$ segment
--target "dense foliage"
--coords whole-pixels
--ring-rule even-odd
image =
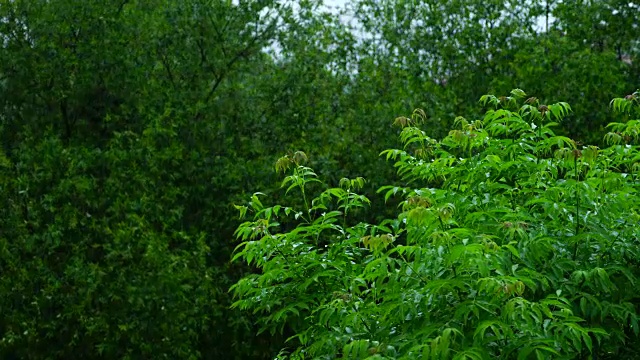
[[[289,171],[282,184],[289,194],[295,192],[305,201],[302,207],[265,206],[257,193],[248,206],[239,206],[242,215],[254,212],[253,220],[241,224],[236,233],[243,241],[236,256],[260,268],[262,272],[242,278],[233,288],[238,299],[233,306],[260,312],[264,330],[281,331],[287,325],[295,332],[290,338],[291,358],[470,359],[586,358],[627,359],[637,356],[639,344],[640,289],[637,282],[640,275],[640,203],[636,200],[640,189],[640,120],[609,124],[612,131],[605,136],[609,147],[581,146],[552,130],[571,110],[567,103],[545,105],[531,97],[520,107],[517,101],[526,94],[515,89],[510,97],[483,96],[481,102],[491,107],[482,120],[455,119],[457,127],[439,141],[428,136],[417,125],[425,120],[423,111],[396,119],[403,148],[383,151],[387,159],[392,160],[405,185],[380,187],[385,199],[401,196],[399,215],[374,224],[362,222],[359,210],[373,201],[357,193],[365,179],[342,179],[339,187],[313,186],[320,181],[315,173],[302,163],[303,153],[279,159],[275,168]],[[613,100],[613,107],[624,112],[638,105],[640,91],[626,98]]]
[[[273,359],[289,336],[300,335],[308,320],[281,314],[280,331],[257,333],[268,318],[233,306],[231,287],[247,274],[266,274],[259,264],[231,260],[235,246],[234,233],[239,223],[234,206],[259,189],[273,201],[299,210],[325,203],[345,231],[362,222],[393,229],[397,206],[410,207],[408,182],[383,202],[375,191],[396,181],[396,172],[379,153],[394,147],[399,131],[410,144],[406,154],[391,152],[404,176],[442,190],[460,174],[459,197],[446,200],[456,207],[449,221],[462,221],[472,181],[465,166],[491,166],[477,156],[486,148],[456,150],[450,141],[467,141],[463,135],[447,136],[450,128],[477,133],[497,141],[502,135],[488,125],[469,131],[455,117],[481,118],[476,101],[482,94],[503,94],[516,87],[538,96],[534,108],[557,99],[571,101],[572,109],[553,131],[559,135],[602,148],[596,163],[580,164],[579,178],[573,178],[571,165],[548,164],[554,178],[583,182],[586,170],[631,174],[613,182],[619,191],[632,188],[633,173],[603,140],[625,143],[633,140],[634,98],[614,102],[622,125],[606,129],[612,113],[601,105],[615,97],[635,91],[640,77],[639,8],[637,3],[617,0],[585,1],[536,0],[527,2],[490,0],[350,1],[331,12],[320,0],[129,0],[107,1],[55,0],[0,0],[0,358],[39,359],[78,358],[129,359],[148,358]],[[519,172],[500,168],[519,152],[506,144],[494,166],[514,176],[486,184],[494,205],[507,198],[527,202],[521,183],[528,173],[545,166],[552,144],[542,145],[511,129],[507,137],[522,136],[535,148],[536,165],[513,163]],[[302,148],[310,159],[305,165],[322,174],[323,184],[298,171],[288,184],[311,181],[304,197],[283,195],[273,164],[281,154],[289,154],[278,168],[303,161]],[[605,331],[610,352],[629,329],[593,323],[580,325],[593,337],[594,348]],[[416,108],[424,109],[428,135],[445,143],[422,139],[411,118],[391,127],[389,120]],[[580,234],[596,226],[621,233],[624,223],[604,223],[617,214],[607,207],[601,218],[581,218]],[[437,156],[439,166],[448,162],[441,150],[457,156],[449,169],[435,167],[421,174],[415,163]],[[632,276],[632,247],[622,260],[605,254],[602,266],[617,287],[623,286],[607,266],[626,260]],[[525,284],[524,296],[542,297],[548,287]],[[612,306],[623,306],[625,292],[610,290]],[[492,223],[478,220],[472,234],[487,233]],[[537,265],[522,254],[516,273]],[[297,231],[295,222],[282,222],[281,235]],[[514,189],[510,198],[494,187],[505,182]],[[541,203],[526,209],[537,217],[549,204]],[[579,246],[575,265],[587,260],[586,250]],[[397,263],[399,256],[382,251],[376,255]],[[412,241],[407,228],[393,243]],[[333,244],[330,234],[316,239],[321,246]],[[340,199],[334,214],[326,196]],[[560,196],[577,190],[562,182]],[[506,267],[497,249],[490,260]],[[533,115],[506,108],[528,122]],[[325,188],[339,189],[311,203]],[[599,200],[612,208],[621,198]],[[528,229],[551,234],[556,228],[537,229],[535,224]],[[549,247],[564,240],[550,235]],[[583,198],[579,207],[594,212]],[[377,231],[366,244],[379,242]],[[401,255],[415,262],[416,252]],[[412,152],[416,144],[424,144],[423,150]],[[445,232],[458,225],[447,222]],[[553,138],[543,131],[535,136]]]

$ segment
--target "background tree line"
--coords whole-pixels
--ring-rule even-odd
[[[425,108],[430,136],[441,136],[457,115],[477,113],[476,101],[483,93],[506,93],[516,86],[539,98],[571,101],[574,112],[561,126],[561,132],[597,146],[609,118],[600,105],[636,89],[640,80],[640,7],[626,1],[463,1],[459,0],[387,1],[357,0],[340,10],[342,17],[327,11],[319,1],[128,0],[114,1],[40,0],[0,0],[0,199],[0,357],[28,359],[83,358],[271,358],[287,335],[255,334],[254,319],[230,310],[229,286],[249,270],[229,263],[237,221],[233,204],[258,189],[278,189],[271,165],[277,157],[294,149],[304,149],[313,161],[313,167],[336,184],[343,177],[365,176],[369,195],[395,176],[378,154],[395,143],[397,132],[388,121],[415,108]],[[372,213],[383,216],[383,204],[374,202]]]

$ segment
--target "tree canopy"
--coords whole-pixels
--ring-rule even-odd
[[[0,0],[0,299],[0,357],[10,359],[102,358],[107,359],[271,359],[277,356],[425,358],[558,357],[631,358],[626,348],[637,346],[637,203],[638,88],[640,83],[640,6],[629,1],[501,1],[489,0],[351,1],[332,12],[319,0],[129,0],[107,1],[51,0]]]

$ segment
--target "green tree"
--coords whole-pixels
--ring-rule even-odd
[[[359,193],[364,179],[343,179],[338,186],[311,191],[321,179],[301,161],[302,156],[282,157],[275,167],[288,173],[281,186],[304,200],[302,208],[282,203],[267,207],[255,194],[249,206],[239,206],[241,215],[252,214],[235,232],[241,242],[235,257],[261,268],[262,272],[245,277],[232,287],[237,298],[234,307],[261,313],[263,328],[278,333],[285,325],[295,329],[288,346],[281,351],[282,358],[492,359],[565,358],[633,358],[640,329],[637,289],[638,205],[632,198],[639,188],[638,119],[609,124],[611,131],[605,139],[609,147],[581,146],[551,129],[572,110],[567,103],[544,104],[516,89],[507,97],[483,96],[480,101],[491,109],[479,120],[456,119],[455,126],[442,141],[427,136],[420,128],[426,117],[423,111],[395,120],[401,131],[402,149],[389,149],[382,154],[396,166],[403,185],[381,187],[385,200],[398,195],[402,200],[398,215],[374,224],[359,221],[358,210],[371,202]],[[613,109],[624,112],[638,107],[638,93],[613,101]]]
[[[39,358],[82,357],[125,358],[156,357],[181,358],[218,358],[222,356],[269,356],[269,342],[247,336],[253,321],[228,312],[227,288],[244,269],[227,264],[231,252],[227,240],[234,228],[227,222],[231,200],[267,171],[270,152],[266,139],[250,139],[256,119],[248,102],[267,110],[272,104],[267,88],[278,68],[262,51],[275,40],[283,14],[292,11],[272,1],[259,3],[135,1],[102,4],[61,0],[53,1],[5,1],[0,4],[1,32],[5,40],[0,56],[3,165],[2,172],[2,248],[0,264],[3,274],[0,291],[9,295],[1,300],[0,337],[2,357]]]

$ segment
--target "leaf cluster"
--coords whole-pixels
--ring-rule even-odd
[[[259,313],[263,331],[279,332],[288,329],[294,334],[280,356],[292,358],[464,359],[617,358],[629,356],[626,349],[637,347],[640,334],[638,305],[639,211],[638,203],[640,151],[633,135],[605,148],[582,145],[552,131],[572,110],[567,103],[543,104],[515,89],[509,97],[482,96],[480,104],[491,107],[480,120],[456,119],[456,126],[441,141],[428,137],[412,120],[395,121],[403,127],[400,137],[404,148],[385,150],[381,155],[392,161],[404,185],[380,187],[385,199],[400,197],[397,216],[372,225],[361,221],[350,210],[371,202],[354,194],[355,188],[327,188],[316,195],[308,208],[296,209],[278,205],[269,208],[254,200],[247,209],[254,215],[235,232],[241,241],[234,255],[260,269],[231,287],[236,299],[234,307]],[[304,197],[306,185],[318,177],[300,165],[289,176],[310,175],[295,183]],[[638,129],[635,121],[609,125],[615,130],[631,134]]]

